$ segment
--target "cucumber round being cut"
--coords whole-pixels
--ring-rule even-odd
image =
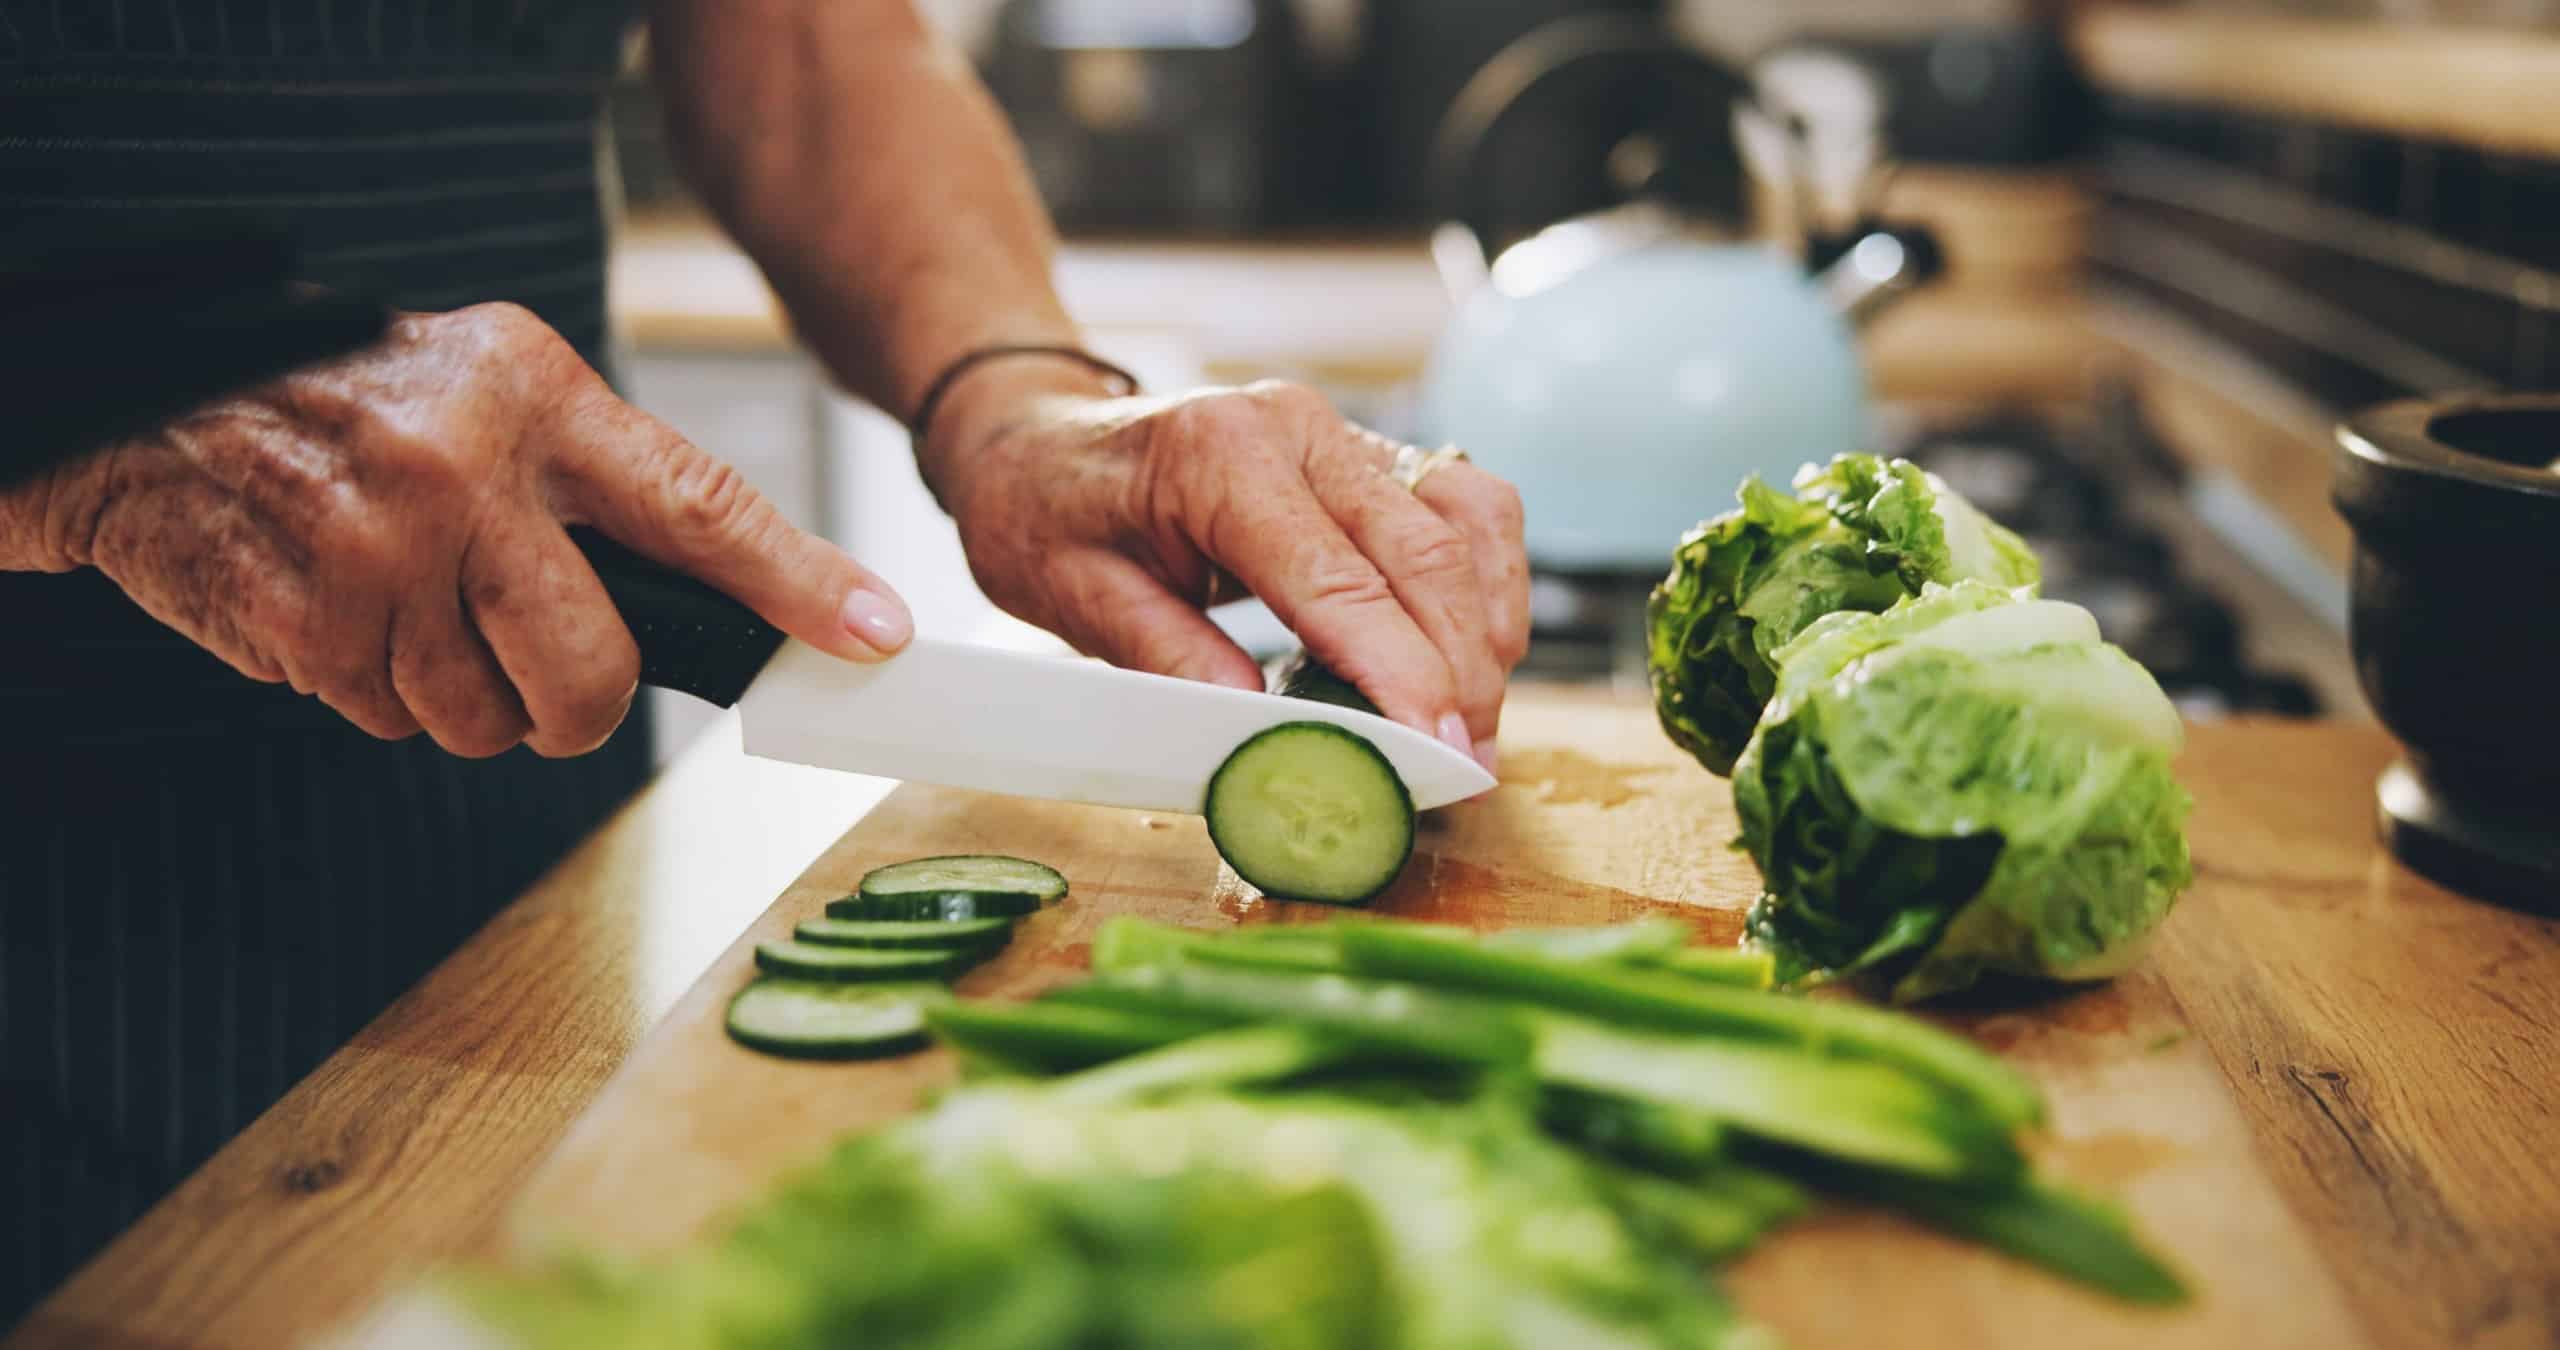
[[[788,1057],[819,1059],[856,1059],[901,1054],[923,1047],[927,1039],[926,1009],[948,1001],[948,991],[938,984],[919,982],[852,984],[761,976],[732,998],[725,1022],[731,1038],[754,1049]]]
[[[1009,939],[1013,920],[1006,918],[979,918],[949,921],[931,920],[852,920],[829,917],[805,920],[795,928],[795,939],[808,944],[857,948],[956,948],[982,951],[1001,946]]]
[[[975,962],[978,954],[951,948],[883,949],[825,946],[795,941],[759,943],[754,954],[757,967],[768,974],[811,980],[843,983],[921,980],[947,977]]]
[[[1408,792],[1389,761],[1366,739],[1327,722],[1290,722],[1266,729],[1234,750],[1211,778],[1203,810],[1217,851],[1239,875],[1272,897],[1342,904],[1362,904],[1390,885],[1410,854],[1415,838],[1415,812]]]

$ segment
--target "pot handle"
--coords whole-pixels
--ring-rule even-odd
[[[1904,294],[1944,273],[1944,254],[1933,233],[1921,225],[1887,223],[1869,216],[1841,233],[1813,240],[1808,262],[1815,266],[1814,283],[1826,300],[1852,327],[1863,327]]]
[[[1530,115],[1531,95],[1551,89],[1559,79],[1595,66],[1617,65],[1619,90],[1648,84],[1685,93],[1712,110],[1733,164],[1731,209],[1743,210],[1744,175],[1739,150],[1733,143],[1730,109],[1753,100],[1752,88],[1742,76],[1708,54],[1687,45],[1652,19],[1620,13],[1576,16],[1550,22],[1514,40],[1469,79],[1444,116],[1435,135],[1427,171],[1433,209],[1449,241],[1441,272],[1454,287],[1464,280],[1471,251],[1477,266],[1510,241],[1502,237],[1507,224],[1524,235],[1548,220],[1525,227],[1500,220],[1491,195],[1488,154],[1502,135]]]

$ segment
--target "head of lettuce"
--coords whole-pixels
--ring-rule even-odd
[[[1880,614],[1841,612],[1816,620],[1772,655],[1781,673],[1762,720],[1732,774],[1743,843],[1761,870],[1766,892],[1751,914],[1750,931],[1789,982],[1861,972],[1884,983],[1899,1003],[1951,992],[1991,974],[2062,980],[2102,979],[2126,969],[2192,875],[2182,825],[2190,800],[2169,774],[2183,735],[2176,711],[2146,670],[2100,637],[2087,610],[1970,580],[1951,587],[1932,585]]]
[[[2003,588],[2035,585],[2041,575],[2037,561],[2020,540],[1912,463],[1859,453],[1799,471],[1790,497],[1753,476],[1739,490],[1740,507],[1702,523],[1681,540],[1670,572],[1651,594],[1648,609],[1648,666],[1657,713],[1667,734],[1714,773],[1729,774],[1777,683],[1772,654],[1825,614],[1881,611],[1930,584],[1975,579]]]

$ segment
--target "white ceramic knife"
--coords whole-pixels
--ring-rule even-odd
[[[1261,730],[1289,721],[1322,721],[1369,739],[1398,772],[1418,809],[1444,805],[1488,791],[1496,782],[1471,756],[1383,717],[1333,705],[1119,669],[1097,662],[920,638],[892,659],[872,666],[847,662],[783,636],[734,600],[581,529],[575,533],[641,647],[644,681],[739,709],[746,751],[764,757],[877,776],[1014,795],[1169,812],[1199,813],[1211,775],[1232,750]]]

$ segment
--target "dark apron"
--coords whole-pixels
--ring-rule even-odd
[[[384,744],[348,727],[315,701],[246,680],[149,619],[100,576],[0,575],[0,1326],[4,1328],[536,878],[645,780],[651,747],[640,718],[592,756],[554,763],[520,751],[479,763],[447,757],[424,738]],[[621,3],[511,0],[0,0],[0,226],[29,215],[166,222],[248,208],[295,227],[313,280],[371,291],[406,309],[441,310],[501,298],[527,304],[604,368],[605,201],[599,167],[601,104],[628,20]]]

